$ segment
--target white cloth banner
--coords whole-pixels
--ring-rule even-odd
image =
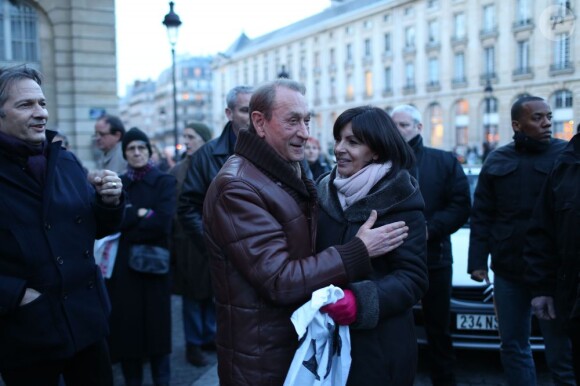
[[[109,279],[112,275],[117,253],[119,241],[121,233],[116,233],[94,241],[94,253],[95,263],[100,267],[103,278]]]
[[[314,292],[310,301],[306,303],[293,313],[291,319],[300,340],[300,344],[297,350],[283,386],[344,386],[347,381],[351,363],[350,348],[351,348],[349,326],[337,326],[328,314],[319,312],[321,307],[335,302],[344,297],[344,292],[339,288],[331,285]]]

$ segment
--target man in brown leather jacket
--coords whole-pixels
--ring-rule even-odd
[[[206,244],[211,256],[210,263],[216,301],[218,370],[221,385],[282,385],[298,344],[298,339],[290,320],[291,313],[309,299],[313,291],[331,284],[343,286],[351,281],[365,277],[371,270],[370,259],[398,247],[406,235],[407,228],[400,222],[372,229],[376,216],[375,210],[351,242],[315,253],[317,214],[317,196],[314,184],[305,175],[300,165],[309,133],[310,113],[304,96],[305,90],[301,84],[287,79],[279,79],[261,86],[250,99],[250,129],[240,131],[233,156],[227,161],[210,186],[204,203],[203,222]]]

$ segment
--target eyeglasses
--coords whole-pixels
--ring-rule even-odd
[[[104,137],[108,135],[113,135],[113,133],[109,132],[105,133],[99,132],[95,132],[93,136],[95,138],[99,138]]]

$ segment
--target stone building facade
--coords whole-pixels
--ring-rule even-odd
[[[575,130],[575,118],[580,112],[580,41],[578,37],[577,14],[580,10],[580,0],[512,0],[507,2],[496,0],[344,0],[336,1],[323,12],[255,39],[242,35],[228,50],[217,57],[214,66],[214,117],[222,119],[218,112],[223,111],[225,95],[230,88],[239,84],[255,85],[274,78],[283,72],[306,85],[309,104],[312,110],[311,133],[328,149],[333,147],[332,125],[337,115],[348,108],[365,104],[372,104],[388,110],[401,103],[413,104],[422,112],[424,124],[424,139],[432,146],[462,152],[476,147],[480,152],[485,143],[494,146],[509,142],[512,136],[510,106],[517,97],[527,93],[547,98],[554,112],[553,129],[556,137],[570,138]]]
[[[25,64],[41,71],[43,75],[43,87],[49,112],[48,128],[59,130],[68,137],[71,148],[89,169],[93,165],[92,148],[92,137],[94,130],[94,116],[102,111],[115,112],[118,105],[117,90],[114,0],[0,0],[0,16],[4,30],[4,39],[0,41],[0,66],[9,66]]]

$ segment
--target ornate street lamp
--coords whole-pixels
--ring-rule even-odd
[[[485,159],[488,154],[492,149],[493,144],[492,143],[493,140],[491,130],[491,105],[493,96],[493,90],[489,76],[484,89],[485,99],[485,108],[484,131],[485,137],[483,147],[483,159]]]
[[[173,98],[173,120],[174,126],[173,130],[174,138],[174,158],[177,162],[178,158],[179,137],[178,130],[177,107],[176,73],[175,48],[177,41],[179,27],[182,23],[178,15],[174,11],[174,1],[169,2],[170,11],[164,18],[163,23],[167,29],[168,38],[171,46],[172,64],[172,76]]]

